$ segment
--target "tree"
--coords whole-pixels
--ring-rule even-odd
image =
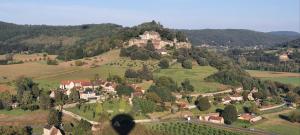
[[[142,69],[138,71],[139,77],[142,79],[144,79],[148,81],[153,79],[153,74],[149,69],[147,65],[143,65]]]
[[[160,103],[161,101],[161,99],[156,93],[152,92],[147,92],[145,95],[146,99],[150,100],[156,103]]]
[[[25,106],[32,103],[33,101],[33,97],[30,91],[25,91],[22,98],[21,104],[24,106]]]
[[[78,91],[76,89],[72,89],[70,95],[69,96],[69,100],[74,102],[78,102],[80,100],[80,96]]]
[[[236,120],[237,120],[237,110],[235,106],[233,105],[227,105],[224,109],[223,113],[222,114],[223,119],[224,117],[224,121],[226,124],[230,124]]]
[[[209,109],[211,107],[208,97],[198,97],[195,103],[199,110],[201,111],[205,111]]]
[[[51,104],[51,100],[48,94],[44,93],[43,92],[40,96],[39,101],[39,107],[42,109],[48,109],[49,108]]]
[[[191,85],[189,80],[187,79],[186,79],[181,83],[182,89],[183,91],[188,92],[193,92],[194,90],[194,89],[193,85]]]
[[[117,86],[116,89],[118,95],[120,96],[125,95],[126,96],[130,96],[132,92],[133,94],[134,90],[132,87],[125,85],[121,84]]]
[[[22,103],[27,103],[27,102],[28,101],[28,103],[29,103],[33,102],[39,95],[40,91],[38,87],[38,84],[32,81],[32,79],[24,77],[21,77],[16,80],[17,98],[17,102],[18,100],[21,104],[22,101],[26,101]],[[30,98],[30,102],[29,100],[24,100],[21,99],[24,97],[25,92],[27,93],[26,98]]]
[[[60,126],[62,122],[62,112],[59,111],[54,109],[51,109],[49,112],[48,119],[48,123],[49,125],[53,125],[57,127],[61,127]]]
[[[158,65],[160,68],[165,69],[169,68],[169,61],[167,59],[164,59],[160,60],[160,61]]]
[[[150,51],[155,51],[155,48],[151,40],[148,40],[147,44],[145,48],[146,49]]]
[[[182,67],[186,69],[192,69],[192,61],[190,60],[184,60],[182,63]]]
[[[137,72],[135,70],[131,69],[127,69],[125,72],[125,77],[128,78],[137,78],[138,76]]]
[[[255,114],[259,113],[259,110],[257,105],[253,102],[251,102],[247,101],[246,103],[245,101],[244,108],[245,112],[250,113],[257,113]]]
[[[54,100],[55,98],[55,104],[58,105],[63,105],[65,103],[64,94],[62,91],[57,91],[59,90],[55,91],[55,95]]]
[[[199,66],[207,66],[210,64],[208,62],[205,58],[199,57],[196,59]]]
[[[91,132],[92,124],[85,120],[81,119],[78,124],[75,128],[73,128],[72,134],[75,135],[84,135],[82,134],[87,135],[92,135],[92,130]]]
[[[300,102],[300,96],[295,93],[291,91],[292,92],[288,92],[286,95],[286,97],[287,101],[295,103]]]

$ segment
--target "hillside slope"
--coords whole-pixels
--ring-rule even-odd
[[[193,44],[193,45],[210,44],[208,45],[222,46],[241,47],[262,46],[268,46],[284,42],[295,39],[298,36],[290,36],[284,35],[286,36],[272,34],[268,33],[258,32],[249,30],[237,29],[205,29],[201,30],[182,30],[187,36]]]

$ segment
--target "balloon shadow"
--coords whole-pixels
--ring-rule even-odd
[[[128,135],[133,128],[134,128],[135,124],[134,120],[131,115],[125,114],[121,114],[114,116],[112,120],[111,121],[111,125],[114,129],[119,135]]]

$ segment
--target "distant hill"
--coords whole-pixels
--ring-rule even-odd
[[[196,45],[206,44],[218,46],[243,47],[264,46],[269,46],[282,43],[296,39],[295,34],[283,34],[288,32],[279,32],[268,33],[258,32],[249,30],[235,29],[214,29],[192,30],[177,30],[165,28],[159,23],[154,21],[143,23],[139,25],[131,27],[124,27],[120,25],[108,23],[102,24],[88,24],[72,26],[60,26],[38,25],[19,25],[11,23],[1,22],[0,20],[0,54],[15,52],[21,52],[25,51],[30,52],[46,52],[50,54],[60,55],[57,58],[66,60],[79,59],[85,57],[94,56],[110,50],[110,49],[122,46],[124,42],[133,37],[137,37],[145,31],[155,31],[159,33],[163,39],[171,40],[176,37],[180,41],[184,41],[188,37],[194,46],[198,46]]]
[[[248,30],[240,29],[204,29],[202,30],[182,30],[189,38],[193,45],[209,44],[210,45],[221,46],[242,47],[263,46],[269,46],[289,41],[294,39],[298,37],[296,36],[280,35],[278,32],[277,34],[271,33],[267,33]]]
[[[290,41],[279,44],[274,47],[285,48],[300,48],[300,38]]]
[[[300,33],[292,31],[275,31],[271,32],[268,32],[269,34],[281,36],[292,37],[300,37]]]

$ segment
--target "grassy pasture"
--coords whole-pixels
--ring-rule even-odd
[[[288,121],[284,120],[279,117],[279,114],[286,114],[290,112],[292,110],[287,110],[279,112],[269,114],[261,115],[266,118],[266,120],[258,123],[253,126],[253,128],[256,128],[267,131],[282,135],[299,135],[300,133],[300,124],[298,123],[292,123]]]
[[[193,69],[186,69],[182,68],[180,64],[176,64],[174,65],[168,69],[160,69],[154,72],[154,76],[156,77],[165,76],[171,77],[172,79],[176,81],[180,84],[184,79],[189,79],[194,87],[195,88],[195,92],[200,92],[204,93],[207,92],[211,92],[221,90],[226,88],[226,86],[219,83],[212,82],[208,82],[204,81],[204,78],[218,71],[214,68],[209,66],[193,66]]]
[[[300,73],[296,73],[282,72],[263,71],[251,70],[247,70],[250,74],[251,76],[260,78],[264,80],[269,80],[276,81],[288,84],[291,84],[296,86],[300,86]]]
[[[38,60],[41,58],[42,60],[43,56],[43,53],[35,53],[33,54],[15,54],[13,58],[15,61],[28,61],[30,60],[34,61],[35,59]],[[49,57],[50,59],[54,59],[58,56],[56,55],[48,55],[45,57]],[[5,59],[5,55],[0,55],[0,59]]]

